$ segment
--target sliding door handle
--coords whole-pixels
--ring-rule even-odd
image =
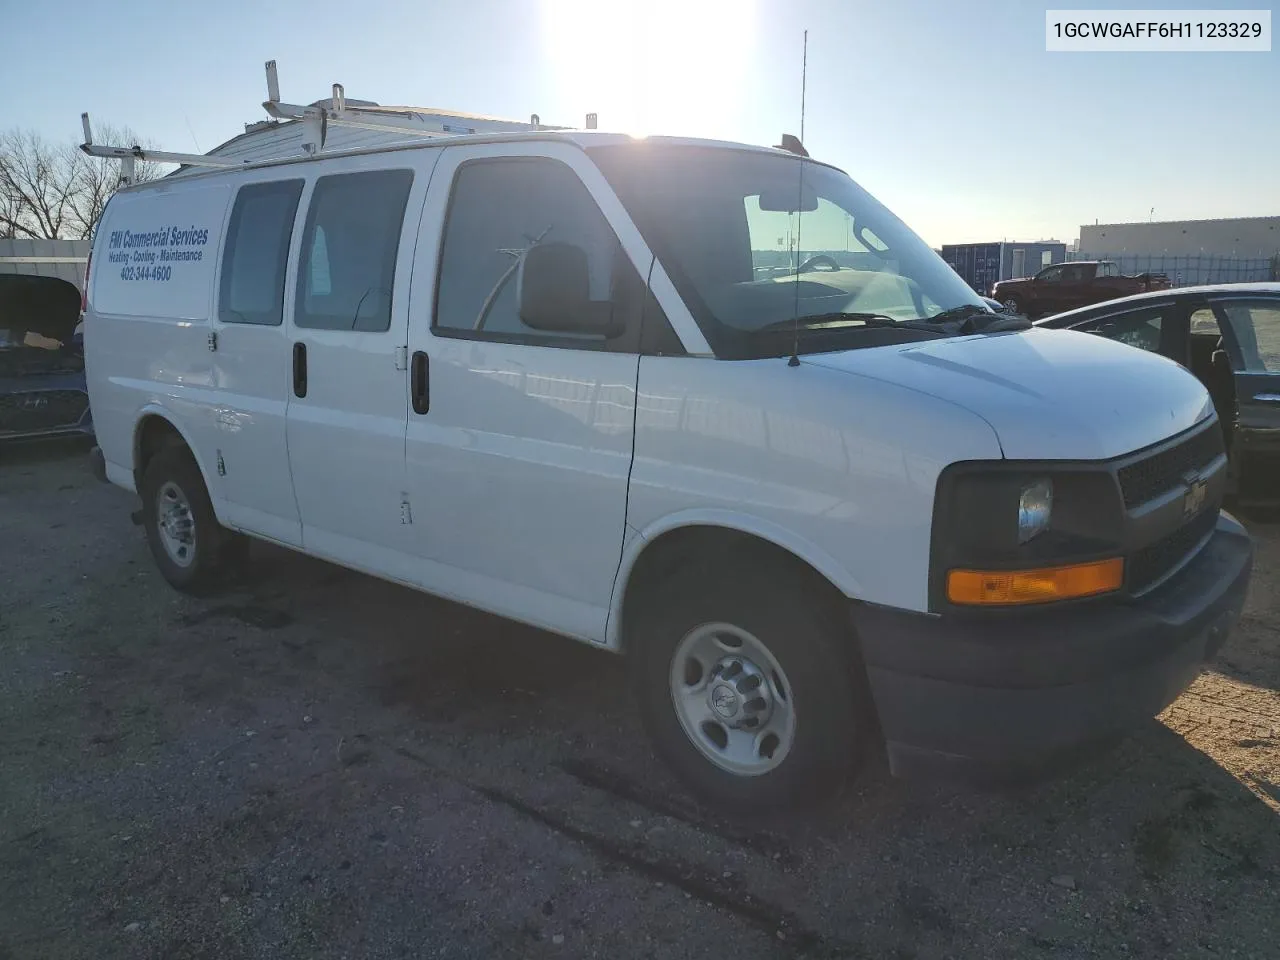
[[[411,402],[414,412],[418,414],[428,414],[430,400],[429,395],[429,364],[428,355],[422,351],[415,351],[411,359]]]

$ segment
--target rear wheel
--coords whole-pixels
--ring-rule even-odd
[[[661,757],[701,799],[728,812],[754,812],[812,801],[840,787],[854,770],[868,743],[872,716],[851,632],[843,628],[807,580],[785,564],[769,563],[687,570],[653,592],[661,601],[638,615],[628,633],[635,690],[647,728]]]
[[[187,447],[172,445],[156,453],[146,465],[139,490],[143,502],[142,519],[151,553],[163,576],[174,587],[185,592],[199,593],[211,586],[223,572],[239,538],[218,524],[198,466]]]

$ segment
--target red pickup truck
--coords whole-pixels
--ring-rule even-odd
[[[1046,267],[1033,277],[996,282],[990,295],[1013,312],[1035,319],[1099,302],[1153,290],[1168,289],[1172,285],[1167,275],[1146,273],[1134,276],[1122,275],[1114,261],[1074,261]]]

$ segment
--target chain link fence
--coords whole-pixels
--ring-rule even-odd
[[[1085,253],[1068,253],[1067,260],[1107,260],[1116,262],[1121,273],[1131,275],[1147,273],[1162,274],[1168,277],[1175,287],[1209,284],[1280,281],[1280,255],[1269,258],[1234,258],[1216,255],[1188,255],[1184,256],[1129,254]]]

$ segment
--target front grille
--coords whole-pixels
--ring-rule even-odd
[[[1209,535],[1215,526],[1219,513],[1216,504],[1204,510],[1193,519],[1165,537],[1137,551],[1128,562],[1129,592],[1138,593],[1160,580],[1186,558],[1189,553]]]
[[[84,370],[83,356],[78,352],[66,350],[51,350],[35,348],[18,348],[16,349],[0,349],[0,378],[17,378],[31,376],[67,373],[77,373]]]
[[[0,434],[19,434],[76,425],[88,407],[88,397],[85,392],[76,390],[57,390],[16,393],[0,395]]]
[[[1215,423],[1179,444],[1121,468],[1118,475],[1126,509],[1146,502],[1180,485],[1186,472],[1206,466],[1224,452],[1222,429]]]

